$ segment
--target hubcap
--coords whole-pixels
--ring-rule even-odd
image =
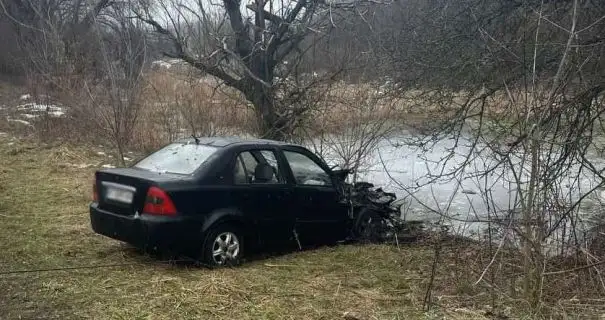
[[[240,245],[239,241],[237,237],[234,233],[230,232],[223,232],[216,237],[213,244],[212,251],[212,257],[215,263],[219,265],[223,265],[238,258],[240,251]]]

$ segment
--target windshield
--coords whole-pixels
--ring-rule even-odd
[[[182,174],[186,175],[191,174],[203,164],[218,148],[212,146],[183,143],[173,143],[155,152],[134,165],[135,168],[143,169],[156,172],[160,172]]]

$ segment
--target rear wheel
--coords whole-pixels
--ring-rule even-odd
[[[230,266],[236,266],[240,264],[243,256],[243,238],[239,229],[232,225],[228,224],[222,224],[210,228],[208,231],[203,244],[201,256],[204,264],[212,268]]]

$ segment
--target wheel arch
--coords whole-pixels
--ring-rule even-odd
[[[236,208],[223,208],[214,211],[207,216],[209,217],[205,219],[202,225],[201,232],[205,233],[211,228],[217,225],[222,224],[233,224],[238,227],[243,228],[246,224],[246,220],[244,215],[242,211]],[[240,231],[245,232],[245,229]]]

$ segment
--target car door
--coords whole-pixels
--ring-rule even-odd
[[[283,148],[283,155],[288,165],[289,173],[294,184],[292,200],[293,204],[292,208],[296,217],[296,227],[302,242],[332,241],[343,239],[346,235],[348,215],[347,207],[341,200],[340,196],[335,187],[333,179],[327,166],[317,157],[304,148]]]
[[[233,167],[233,187],[232,194],[233,198],[244,213],[249,216],[254,223],[254,230],[258,240],[265,245],[273,245],[286,242],[292,237],[294,226],[294,215],[290,212],[289,207],[291,200],[291,186],[286,183],[282,166],[279,162],[275,150],[269,148],[241,149],[235,156]],[[269,181],[255,181],[254,177],[255,167],[260,164],[269,164],[274,170],[274,177]]]

